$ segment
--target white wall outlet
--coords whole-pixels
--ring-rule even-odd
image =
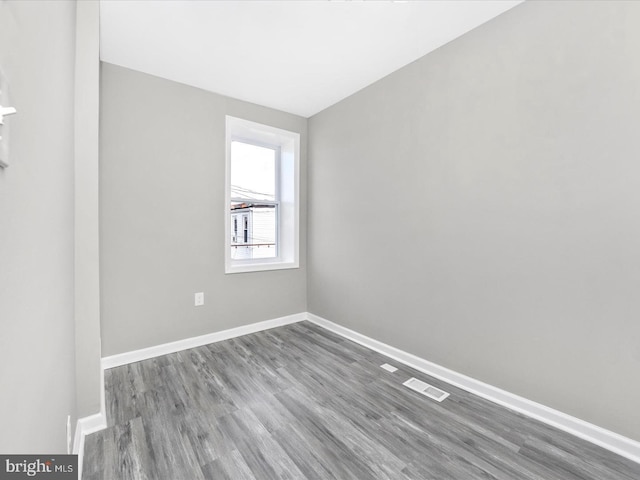
[[[197,292],[199,293],[195,293],[195,306],[200,306],[204,305],[204,293],[202,292]]]

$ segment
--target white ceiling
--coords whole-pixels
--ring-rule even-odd
[[[420,1],[404,2],[382,1],[273,1],[101,0],[101,60],[221,94],[308,117],[324,109],[520,3],[522,0]]]

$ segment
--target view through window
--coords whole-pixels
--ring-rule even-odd
[[[279,149],[235,140],[231,143],[231,186],[231,195],[230,212],[232,229],[230,247],[232,260],[268,258],[278,257],[278,218],[279,200],[278,183]]]

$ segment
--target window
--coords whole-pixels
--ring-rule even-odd
[[[227,156],[226,172],[225,241],[226,256],[225,273],[232,273],[291,268],[299,267],[298,253],[299,185],[299,134],[233,117],[227,116],[226,148]]]

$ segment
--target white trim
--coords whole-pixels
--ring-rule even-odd
[[[79,479],[81,479],[83,463],[85,436],[107,428],[106,415],[106,409],[104,381],[104,371],[107,369],[151,358],[233,338],[240,336],[306,320],[307,313],[300,313],[226,330],[134,351],[102,358],[100,372],[100,383],[101,387],[100,396],[100,413],[78,419],[73,444],[73,453],[78,455],[78,469]]]
[[[78,455],[78,470],[79,480],[82,476],[83,458],[84,452],[85,436],[107,428],[106,413],[105,390],[104,373],[104,369],[101,365],[99,376],[100,376],[100,412],[86,417],[78,418],[76,426],[73,445],[73,453]]]
[[[105,411],[103,410],[99,413],[78,419],[76,427],[73,450],[73,453],[78,455],[78,476],[79,480],[82,478],[82,474],[83,462],[85,439],[87,435],[107,428]],[[101,390],[105,390],[103,386]]]
[[[307,313],[307,319],[320,326],[422,372],[483,398],[538,420],[590,442],[636,462],[640,464],[640,443],[629,438],[543,405],[519,396],[446,368],[361,334],[311,313]]]
[[[101,430],[107,427],[105,415],[102,412],[78,419],[75,434],[73,450],[74,454],[79,454],[84,443],[84,437],[90,434]]]
[[[86,417],[78,418],[76,426],[73,445],[73,453],[78,455],[78,478],[81,480],[82,476],[83,461],[85,440],[86,436],[107,428],[105,401],[104,369],[101,365],[99,374],[100,378],[100,412]]]
[[[265,271],[269,271],[291,269],[295,269],[299,268],[299,263],[295,262],[283,262],[273,261],[273,259],[255,259],[255,260],[245,265],[238,264],[230,267],[225,273],[228,274],[245,273]],[[265,260],[267,261],[260,261]]]
[[[79,419],[76,429],[73,452],[79,455],[79,470],[81,474],[85,435],[101,430],[106,427],[104,392],[104,370],[111,368],[232,338],[306,320],[402,363],[478,396],[538,420],[604,448],[640,464],[640,442],[636,441],[582,420],[472,378],[366,336],[311,313],[304,312],[191,338],[103,358],[101,364],[101,413]]]
[[[226,124],[225,149],[225,209],[224,213],[225,239],[225,273],[230,274],[274,270],[299,268],[300,182],[300,133],[286,130],[227,115],[225,119]],[[230,218],[231,198],[231,144],[232,140],[240,140],[248,143],[276,148],[279,152],[277,167],[277,194],[278,212],[277,249],[278,253],[277,258],[236,260],[231,259],[231,222]]]
[[[229,339],[301,321],[306,319],[306,313],[301,313],[255,323],[226,330],[190,338],[124,353],[109,356],[102,359],[102,369],[104,370],[156,357]]]

